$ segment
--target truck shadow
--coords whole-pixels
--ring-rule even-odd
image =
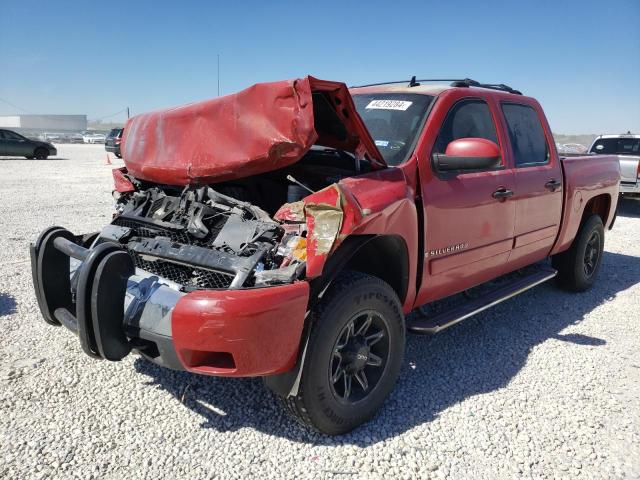
[[[640,218],[640,199],[632,198],[620,198],[618,203],[618,207],[617,211],[618,215],[626,217],[635,218]]]
[[[177,398],[182,404],[202,417],[202,427],[228,431],[249,427],[270,435],[280,436],[296,441],[321,445],[340,445],[351,444],[366,446],[395,436],[437,417],[442,411],[472,396],[489,392],[505,387],[523,367],[532,348],[546,341],[561,341],[578,345],[582,348],[597,348],[606,344],[605,340],[576,333],[560,333],[564,328],[578,323],[590,312],[640,281],[640,258],[606,251],[599,281],[590,291],[578,295],[561,291],[551,281],[432,337],[408,336],[405,363],[395,390],[380,412],[372,421],[345,435],[333,438],[314,433],[300,426],[286,415],[274,396],[263,387],[260,379],[226,379],[165,370],[141,359],[134,361],[136,370],[150,378],[149,384],[161,386]]]

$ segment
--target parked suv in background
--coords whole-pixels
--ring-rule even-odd
[[[50,143],[29,139],[13,131],[0,129],[0,156],[23,156],[29,159],[47,159],[49,155],[57,155],[57,149]]]
[[[123,129],[121,128],[115,128],[110,131],[106,138],[105,145],[105,149],[107,152],[111,152],[115,154],[117,158],[122,158],[120,147],[121,140]]]
[[[617,135],[603,135],[596,137],[589,151],[591,153],[613,155],[617,155],[620,163],[621,175],[620,190],[620,194],[627,195],[640,195],[640,135],[635,135],[628,133]]]

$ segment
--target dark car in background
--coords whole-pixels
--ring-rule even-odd
[[[48,156],[57,155],[57,149],[50,143],[30,139],[10,130],[0,129],[0,156],[23,156],[29,159],[47,159]]]
[[[115,154],[117,158],[122,158],[120,146],[123,130],[122,128],[115,128],[110,131],[106,138],[105,143],[105,149],[107,152],[111,152]]]

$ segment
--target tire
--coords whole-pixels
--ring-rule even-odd
[[[357,272],[349,272],[341,274],[312,312],[312,326],[300,383],[297,395],[281,399],[287,409],[299,422],[324,434],[335,435],[346,433],[373,417],[380,408],[394,387],[403,361],[405,344],[405,326],[400,301],[392,288],[379,278]]]
[[[584,220],[570,248],[566,251],[554,256],[552,260],[553,265],[558,271],[557,281],[562,288],[570,291],[579,292],[589,289],[595,281],[601,266],[604,246],[604,228],[600,216],[593,214]]]
[[[120,159],[122,158],[122,155],[119,153],[115,153],[115,156]]]
[[[45,160],[48,158],[49,154],[48,150],[44,148],[37,148],[34,152],[34,157],[37,159],[41,160]]]

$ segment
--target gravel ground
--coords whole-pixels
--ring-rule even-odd
[[[3,226],[0,241],[0,478],[199,478],[216,477],[377,478],[640,478],[640,201],[623,201],[614,230],[608,233],[603,268],[595,288],[583,294],[567,294],[547,283],[432,338],[410,336],[400,382],[384,409],[372,422],[341,438],[328,438],[306,431],[287,417],[259,379],[219,379],[163,370],[132,355],[118,363],[94,361],[82,353],[77,339],[69,332],[42,322],[32,289],[27,247],[41,229],[57,223],[79,233],[102,227],[111,217],[111,175],[102,146],[59,146],[60,157],[43,161],[0,158],[0,218]]]

